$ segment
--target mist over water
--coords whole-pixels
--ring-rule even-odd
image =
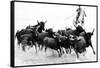
[[[35,49],[34,45],[32,49],[31,47],[28,51],[28,47],[26,47],[26,51],[24,53],[22,50],[21,45],[19,49],[17,43],[15,46],[15,64],[16,66],[31,65],[36,65],[45,64],[49,64],[64,63],[71,63],[76,62],[76,59],[77,57],[74,51],[72,49],[72,53],[70,54],[64,54],[60,57],[59,57],[57,52],[54,50],[48,48],[46,52],[44,50],[40,51],[39,48],[37,54]],[[92,50],[90,47],[86,49],[88,50],[85,52],[85,56],[83,56],[83,54],[78,55],[80,56],[79,59],[80,62],[91,61],[96,61],[96,55],[94,55]]]

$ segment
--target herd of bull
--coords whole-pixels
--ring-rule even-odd
[[[30,25],[25,28],[26,29],[21,29],[19,32],[19,29],[16,33],[16,36],[18,45],[20,45],[21,44],[23,52],[24,50],[25,52],[25,47],[28,46],[31,48],[31,47],[35,46],[36,51],[37,53],[37,47],[40,49],[38,50],[42,50],[44,48],[46,52],[47,48],[49,48],[55,50],[56,50],[60,58],[60,55],[61,57],[63,53],[71,53],[72,48],[75,52],[77,56],[78,59],[79,57],[79,53],[82,53],[86,51],[86,48],[90,46],[92,49],[94,54],[95,54],[94,47],[93,49],[91,38],[93,34],[94,30],[91,32],[86,32],[85,29],[82,28],[82,26],[75,26],[74,24],[75,28],[76,29],[68,28],[64,29],[66,30],[59,30],[55,32],[54,32],[52,28],[46,29],[45,30],[45,26],[46,20],[44,23],[43,21],[39,22],[37,20],[37,24],[33,26]]]

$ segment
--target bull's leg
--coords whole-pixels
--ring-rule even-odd
[[[29,45],[28,50],[30,49],[30,44],[31,46],[30,41],[28,41],[27,43],[28,47]]]
[[[76,52],[77,58],[79,58],[78,52]]]
[[[39,50],[41,50],[41,44],[38,45]]]
[[[85,52],[84,51],[83,56],[85,56]]]
[[[94,48],[93,47],[91,42],[90,45],[92,49],[94,54],[95,54]]]
[[[71,55],[71,45],[69,48],[70,52],[69,52]]]
[[[62,55],[62,53],[63,49],[61,48],[57,49],[59,50],[59,54]]]
[[[18,47],[19,49],[20,47],[20,45],[21,41],[19,40],[17,41]]]
[[[42,42],[40,50],[42,51],[44,46],[44,44]]]
[[[43,50],[43,45],[41,45],[41,49],[39,50]],[[45,47],[45,49],[46,49],[46,48]]]
[[[60,53],[64,54],[64,51],[62,47],[61,50],[62,52]]]
[[[69,52],[67,52],[71,54],[71,50],[72,49],[68,48]]]
[[[35,40],[33,38],[32,43],[34,46],[35,44]]]
[[[47,47],[45,47],[45,53],[47,51]]]
[[[16,42],[19,44],[17,45],[20,45],[20,41]]]
[[[62,48],[61,48],[56,49],[60,52],[58,53],[62,55]]]
[[[32,47],[33,47],[32,41],[29,41],[30,44],[28,50]]]
[[[69,48],[67,49],[68,51],[68,55],[69,53]]]
[[[23,45],[22,44],[22,49],[25,53],[25,47],[27,46]]]
[[[32,41],[30,41],[31,45],[32,48],[33,46],[33,45]]]
[[[78,59],[79,57],[78,53],[75,48],[74,50],[77,56]]]
[[[57,50],[59,57],[60,57],[59,51]]]
[[[68,54],[68,49],[64,49],[66,50],[66,54]]]
[[[38,44],[40,45],[38,45],[39,49],[40,51],[41,49],[40,48],[41,44],[39,40]]]
[[[36,41],[34,47],[35,45],[36,54],[37,52],[37,44]]]
[[[37,53],[37,46],[35,45],[36,55]]]
[[[18,40],[18,48],[20,48],[20,44]]]
[[[59,51],[60,50],[56,50],[58,53],[59,57],[61,57],[61,55]]]

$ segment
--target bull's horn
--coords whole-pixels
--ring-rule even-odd
[[[48,21],[46,20],[44,23],[46,23]]]
[[[93,35],[95,29],[94,28],[91,34]]]
[[[93,29],[92,33],[93,33],[95,29]]]
[[[38,25],[39,23],[39,21],[37,20]]]

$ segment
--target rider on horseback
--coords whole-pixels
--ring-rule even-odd
[[[86,14],[84,10],[79,6],[80,7],[76,10],[77,14],[76,19],[74,23],[78,26],[80,23],[81,27],[84,23],[84,17],[86,17]]]

